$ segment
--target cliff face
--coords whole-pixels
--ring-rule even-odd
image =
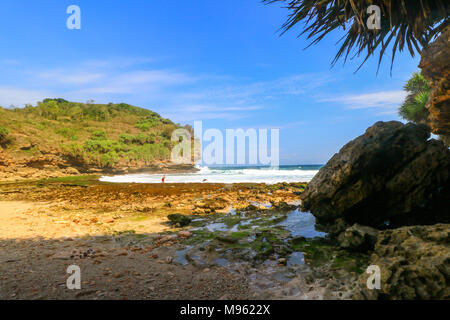
[[[423,50],[422,57],[419,67],[422,69],[422,73],[425,78],[430,81],[432,89],[431,95],[427,105],[430,114],[428,121],[433,133],[441,135],[446,143],[450,142],[450,47],[449,43],[450,39],[450,27],[447,27],[437,39],[428,47]]]

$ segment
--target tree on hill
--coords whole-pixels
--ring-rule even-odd
[[[60,116],[60,109],[57,101],[53,100],[50,100],[46,102],[40,102],[38,103],[38,107],[40,107],[42,116],[55,120],[57,120],[58,116],[59,114]]]

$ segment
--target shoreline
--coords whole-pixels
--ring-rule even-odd
[[[58,178],[73,177],[89,175],[107,175],[138,174],[142,173],[157,174],[180,173],[186,173],[197,172],[199,169],[192,165],[163,165],[157,165],[135,168],[131,167],[115,168],[101,168],[103,169],[92,167],[88,168],[73,166],[64,166],[62,167],[47,165],[37,167],[9,165],[5,167],[0,166],[0,182],[9,182],[29,180],[43,179]]]

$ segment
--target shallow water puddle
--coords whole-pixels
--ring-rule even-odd
[[[230,262],[226,259],[223,258],[219,258],[212,261],[212,262],[217,265],[221,267],[226,267],[230,265]]]
[[[207,230],[211,232],[218,231],[225,231],[229,230],[226,224],[224,223],[210,223],[212,224],[208,224],[205,226]]]
[[[192,249],[192,246],[189,246],[185,248],[186,249],[176,251],[176,253],[175,262],[179,264],[184,266],[189,264],[188,260],[186,259],[186,255],[188,252],[188,251]]]
[[[307,238],[321,237],[325,237],[326,233],[315,230],[315,217],[311,213],[307,212],[302,212],[297,209],[288,214],[286,219],[277,225],[283,226],[286,230],[290,231],[293,237],[297,237],[301,236]]]
[[[293,266],[305,264],[304,254],[301,252],[293,252],[289,257],[287,261],[287,266]]]

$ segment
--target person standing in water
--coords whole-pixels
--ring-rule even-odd
[[[162,180],[163,185],[165,182],[165,175],[163,175]]]

